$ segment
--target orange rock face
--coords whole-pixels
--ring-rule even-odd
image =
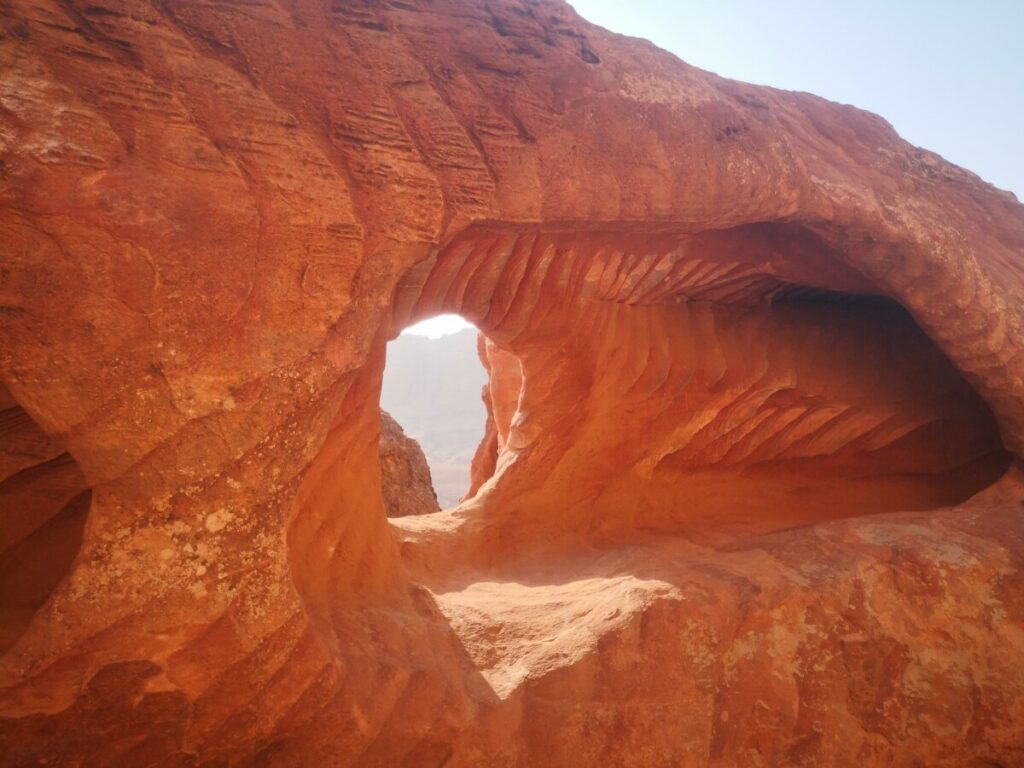
[[[487,413],[484,436],[479,445],[471,466],[470,488],[463,501],[475,495],[483,484],[495,474],[499,455],[511,457],[515,454],[507,448],[513,419],[518,409],[519,395],[523,388],[522,365],[516,356],[493,343],[481,333],[478,337],[478,352],[480,360],[488,374],[488,382],[485,386],[482,396]]]
[[[406,435],[399,424],[386,412],[381,410],[381,418],[379,450],[381,466],[381,484],[383,500],[388,517],[399,517],[409,515],[426,514],[441,511],[432,485],[431,474],[425,455],[417,442]]]
[[[816,98],[718,79],[648,45],[593,27],[555,0],[229,4],[11,0],[0,23],[0,370],[3,380],[0,510],[0,765],[557,766],[1024,766],[1024,217],[1016,198],[901,140],[881,118]],[[456,510],[388,519],[381,490],[379,393],[386,343],[410,323],[439,312],[460,312],[483,332],[489,421],[466,500]]]

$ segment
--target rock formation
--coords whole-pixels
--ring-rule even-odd
[[[148,2],[144,0],[8,0],[0,24],[0,368],[5,386],[1,568],[0,765],[549,766],[1024,766],[1024,221],[1017,199],[899,138],[881,118],[814,97],[739,84],[695,69],[648,44],[593,27],[558,0],[394,2]],[[381,492],[379,393],[386,343],[410,323],[442,311],[463,314],[488,337],[490,429],[475,466],[473,495],[455,510],[388,520]]]
[[[417,442],[406,436],[400,425],[387,412],[382,409],[379,446],[381,469],[381,486],[385,511],[389,517],[400,517],[410,515],[426,514],[441,511],[433,488],[429,466],[421,448]]]
[[[519,394],[523,389],[522,368],[517,356],[499,347],[482,334],[478,334],[478,356],[489,378],[481,394],[486,409],[485,432],[472,461],[470,476],[470,486],[465,498],[470,498],[477,493],[481,485],[496,473],[499,455],[511,458],[515,454],[507,449],[512,422],[518,408]]]

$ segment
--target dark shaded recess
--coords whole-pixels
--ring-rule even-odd
[[[69,571],[81,545],[83,532],[91,502],[91,490],[86,489],[74,497],[54,516],[30,535],[0,554],[0,654],[12,645],[27,627],[36,611],[42,606]]]
[[[0,487],[0,654],[11,647],[26,630],[34,616],[68,574],[80,549],[92,495],[82,471],[72,456],[63,449],[63,440],[45,433],[17,403],[6,389],[0,386],[0,405],[6,406],[0,413],[0,457],[2,464]]]

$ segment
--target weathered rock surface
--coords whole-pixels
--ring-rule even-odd
[[[4,384],[4,480],[0,556],[0,765],[679,766],[1024,766],[1024,206],[965,171],[902,141],[881,118],[810,96],[744,85],[697,70],[648,44],[599,30],[556,1],[151,3],[140,0],[9,0],[0,19],[0,371]],[[411,322],[438,312],[460,312],[488,337],[490,429],[474,470],[473,495],[455,510],[388,520],[381,490],[379,392],[386,342]]]
[[[406,436],[400,425],[387,412],[382,410],[379,449],[381,468],[381,485],[384,505],[388,517],[424,514],[441,511],[432,483],[430,470],[422,450],[416,441]]]

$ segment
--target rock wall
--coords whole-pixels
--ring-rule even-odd
[[[31,558],[1,547],[3,643],[0,665],[0,765],[556,766],[561,765],[1024,765],[1024,484],[1024,209],[1013,196],[901,140],[881,118],[816,98],[723,80],[643,43],[593,27],[558,1],[151,3],[144,0],[9,0],[0,36],[0,374],[9,393],[4,413],[40,442],[39,463],[67,453],[56,518],[26,502],[3,504],[0,528],[27,543],[59,517],[80,534],[40,538]],[[381,492],[379,391],[386,343],[411,322],[441,311],[463,313],[489,338],[491,428],[469,499],[454,511],[387,520]],[[9,576],[28,560],[41,566],[28,587]]]
[[[381,466],[381,482],[383,501],[388,517],[399,517],[410,515],[426,514],[441,511],[432,483],[430,469],[422,450],[416,441],[406,436],[400,425],[385,411],[381,410],[381,419],[379,451]]]
[[[513,419],[518,409],[520,394],[523,388],[523,377],[522,364],[515,355],[499,347],[482,334],[478,334],[478,356],[488,375],[488,381],[481,395],[487,411],[484,436],[478,447],[471,466],[470,486],[463,500],[473,497],[484,483],[496,473],[498,456],[512,456],[511,452],[506,450]]]

